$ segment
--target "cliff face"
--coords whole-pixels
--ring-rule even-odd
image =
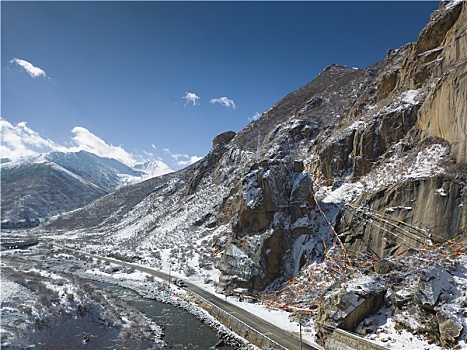
[[[224,209],[226,212],[235,213],[231,228],[231,234],[224,253],[217,267],[221,270],[218,289],[223,290],[233,284],[238,286],[262,289],[272,281],[286,274],[292,276],[295,272],[293,267],[300,264],[301,254],[294,256],[290,254],[299,237],[306,238],[309,242],[314,204],[312,192],[312,182],[309,174],[302,173],[303,167],[302,163],[291,164],[282,160],[255,162],[244,177],[240,187],[242,191],[229,198]],[[283,263],[284,256],[288,256],[290,265],[286,267]],[[238,259],[239,255],[243,258]]]
[[[465,4],[459,4],[452,10],[442,15],[443,11],[435,15],[431,26],[419,35],[423,38],[430,35],[430,32],[437,31],[437,40],[428,46],[428,50],[421,51],[425,49],[422,45],[423,41],[416,46],[415,52],[422,52],[417,55],[426,62],[422,64],[427,66],[426,70],[431,73],[426,79],[431,79],[433,86],[424,103],[418,116],[417,125],[422,132],[422,137],[439,137],[449,142],[451,146],[451,154],[455,159],[457,163],[465,163],[467,158],[467,144],[466,140],[467,134],[467,82],[467,34],[466,30],[467,10]]]

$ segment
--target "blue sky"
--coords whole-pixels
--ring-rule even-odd
[[[430,13],[438,7],[437,2],[151,2],[9,2],[1,1],[1,41],[2,105],[1,116],[12,128],[21,127],[57,145],[68,147],[82,143],[97,144],[101,142],[129,153],[134,159],[161,159],[175,170],[207,154],[216,135],[227,130],[240,131],[256,115],[262,113],[287,94],[311,81],[324,67],[332,63],[363,68],[385,57],[387,50],[417,39],[419,32],[428,21]],[[27,63],[38,69],[35,77]]]

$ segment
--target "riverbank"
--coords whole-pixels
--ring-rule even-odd
[[[124,301],[98,289],[93,283],[72,273],[88,267],[89,262],[76,260],[70,256],[58,256],[41,246],[37,246],[22,250],[14,250],[1,253],[1,349],[20,349],[32,347],[59,349],[103,349],[108,348],[131,349],[162,349],[164,345],[162,328],[143,314],[131,307]]]
[[[221,324],[200,307],[181,289],[168,290],[166,282],[155,279],[147,274],[73,253],[40,245],[23,250],[2,252],[2,348],[11,349],[39,344],[52,343],[58,348],[71,342],[63,338],[64,334],[73,339],[74,349],[104,348],[111,344],[121,349],[136,349],[140,348],[159,349],[164,347],[162,326],[156,324],[121,300],[96,289],[92,282],[100,282],[112,284],[131,289],[143,297],[178,307],[192,314],[201,322],[215,331],[222,343],[227,344],[235,349],[243,349],[254,350],[258,349]],[[65,332],[58,330],[64,325],[68,328]],[[93,328],[87,329],[84,324],[93,324]],[[100,339],[99,345],[95,339]],[[24,326],[18,328],[19,323]],[[78,334],[72,330],[79,330]]]
[[[98,268],[94,268],[83,272],[78,272],[82,277],[102,282],[113,284],[133,290],[142,297],[154,300],[180,308],[188,312],[196,317],[200,321],[207,326],[216,331],[219,338],[223,343],[235,349],[248,350],[260,350],[258,348],[225,326],[208,313],[208,312],[198,305],[197,300],[183,289],[172,285],[169,291],[167,282],[153,279],[143,272],[134,271],[130,271],[123,269],[112,274],[105,272]],[[109,264],[110,269],[118,268],[118,265]]]

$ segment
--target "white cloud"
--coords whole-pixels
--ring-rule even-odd
[[[186,100],[186,103],[190,103],[191,102],[193,106],[199,105],[201,104],[197,101],[201,98],[194,93],[190,92],[186,92],[186,95],[182,98]]]
[[[192,164],[198,161],[204,157],[194,156],[190,156],[185,160],[181,160],[177,161],[177,165],[182,166],[187,166]]]
[[[58,145],[49,139],[42,138],[38,133],[27,127],[26,122],[20,122],[15,126],[5,120],[0,118],[0,128],[1,138],[0,149],[1,157],[15,160],[56,150],[64,150],[65,148]]]
[[[40,68],[34,66],[34,65],[27,61],[16,58],[15,58],[10,61],[10,63],[16,64],[22,67],[32,78],[36,78],[41,76],[46,77],[46,75],[45,71]]]
[[[81,127],[75,127],[71,130],[74,135],[72,138],[76,145],[77,146],[70,150],[74,151],[83,150],[97,155],[103,157],[112,158],[120,161],[128,165],[133,165],[137,163],[133,155],[124,150],[122,147],[110,145],[106,143],[100,138],[89,131],[85,128]]]
[[[176,161],[176,165],[184,167],[192,164],[203,158],[195,155],[191,156],[187,154],[173,153],[172,154],[171,150],[166,148],[167,149],[163,149],[164,152],[172,157]]]
[[[120,146],[114,146],[106,142],[83,127],[74,127],[71,131],[73,135],[71,143],[66,146],[62,146],[49,139],[43,138],[36,132],[28,127],[26,122],[21,122],[16,125],[14,125],[5,120],[0,117],[0,133],[1,137],[0,148],[0,153],[2,158],[8,158],[13,161],[54,151],[65,152],[71,152],[86,151],[102,157],[112,158],[130,166],[156,158],[154,154],[150,152],[143,151],[136,155],[128,152]],[[174,163],[179,167],[184,167],[196,162],[203,158],[198,156],[179,153],[172,153],[170,149],[166,148],[161,150],[174,159]],[[151,144],[152,149],[156,149],[155,145]],[[162,161],[161,157],[156,159]]]
[[[218,98],[215,98],[210,100],[210,103],[213,104],[218,103],[226,107],[236,109],[236,106],[233,100],[229,99],[226,97],[222,97]]]
[[[67,152],[77,152],[83,150],[97,155],[102,157],[113,158],[131,166],[137,163],[135,156],[127,152],[121,147],[110,145],[106,143],[101,139],[82,127],[76,127],[72,129],[73,137],[72,136],[73,143],[71,147],[67,147],[59,145],[49,139],[43,138],[36,132],[28,127],[26,122],[19,122],[16,126],[3,119],[0,118],[0,124],[1,140],[0,147],[1,157],[13,160],[34,156],[54,151]]]
[[[178,161],[181,158],[186,158],[190,157],[186,154],[171,154],[171,157]]]
[[[248,118],[248,119],[250,122],[259,120],[262,115],[263,114],[261,114],[258,112],[256,112],[253,116]]]

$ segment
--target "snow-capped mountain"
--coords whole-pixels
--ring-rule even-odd
[[[1,169],[2,196],[1,200],[2,212],[2,229],[9,228],[22,228],[35,226],[48,217],[81,207],[107,193],[103,188],[52,162],[44,160],[40,162],[10,162],[2,164]]]
[[[288,95],[237,134],[230,132],[217,136],[209,153],[204,159],[182,170],[117,190],[76,211],[55,217],[36,230],[41,233],[64,231],[63,240],[70,235],[86,249],[140,263],[168,269],[168,259],[173,272],[189,276],[197,274],[216,286],[218,292],[228,292],[237,286],[266,292],[282,288],[277,298],[284,304],[285,288],[308,310],[319,308],[318,340],[324,343],[329,329],[320,325],[354,330],[370,312],[393,316],[391,321],[399,327],[435,339],[442,346],[467,339],[465,292],[459,286],[465,285],[467,262],[456,257],[465,253],[465,242],[460,241],[467,228],[467,121],[465,97],[467,93],[467,9],[465,1],[441,2],[417,41],[388,52],[386,59],[365,69],[357,69],[336,65],[327,66],[313,81]],[[361,276],[369,290],[348,284],[337,299],[331,292],[342,287],[352,275]],[[417,317],[419,328],[410,329]],[[373,307],[352,312],[371,303]],[[355,294],[344,294],[354,287]]]
[[[159,160],[154,160],[152,161],[147,161],[143,163],[137,164],[133,166],[133,169],[144,172],[148,177],[154,177],[166,174],[175,171],[163,162]]]
[[[136,183],[146,179],[173,171],[162,162],[150,163],[132,168],[114,159],[106,158],[84,151],[77,152],[52,152],[33,156],[17,161],[2,160],[1,169],[2,193],[2,228],[9,228],[34,226],[45,219],[57,214],[79,208],[98,198],[123,186]]]
[[[51,162],[55,163],[89,181],[108,192],[112,191],[121,186],[123,178],[128,177],[138,178],[144,175],[142,171],[137,171],[114,159],[100,157],[94,154],[84,151],[70,152],[66,153],[58,152],[53,152],[40,156]]]

